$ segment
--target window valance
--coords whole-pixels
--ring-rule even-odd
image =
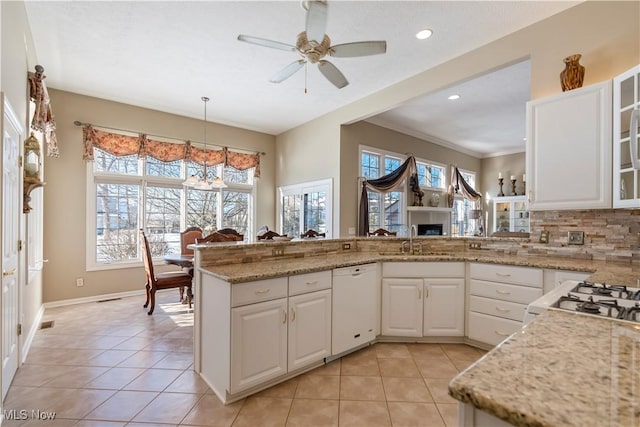
[[[43,133],[45,143],[47,146],[47,155],[50,157],[59,157],[59,150],[55,131],[56,126],[51,107],[50,100],[44,80],[47,77],[43,74],[45,69],[39,65],[35,65],[36,73],[28,72],[29,90],[29,99],[35,103],[35,109],[30,128]]]
[[[226,147],[216,150],[205,150],[195,147],[188,141],[181,143],[164,142],[151,139],[146,135],[131,136],[113,133],[95,129],[90,125],[86,124],[83,129],[84,160],[92,161],[94,157],[93,148],[97,148],[115,156],[137,155],[141,157],[150,157],[165,162],[181,160],[189,161],[202,165],[212,166],[222,164],[241,170],[255,168],[254,177],[260,177],[260,154],[250,154],[231,151]]]

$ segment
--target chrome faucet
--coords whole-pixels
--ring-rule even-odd
[[[411,225],[409,232],[409,251],[412,256],[414,252],[413,243],[413,239],[414,235],[417,235],[417,230],[416,225]]]
[[[406,240],[402,242],[401,247],[401,253],[404,254],[405,252],[405,247],[407,243],[410,243]]]

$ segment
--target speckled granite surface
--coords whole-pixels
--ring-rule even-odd
[[[633,286],[638,286],[637,281],[640,276],[640,266],[632,263],[607,262],[603,261],[542,256],[527,256],[509,255],[487,251],[463,251],[456,254],[439,253],[409,256],[401,255],[379,254],[371,252],[359,252],[355,251],[336,254],[289,258],[285,257],[281,260],[276,260],[248,263],[239,263],[204,267],[207,271],[222,279],[231,283],[238,283],[275,277],[292,275],[380,261],[463,261],[480,262],[576,271],[584,271],[594,273],[589,280],[600,282],[622,284]]]
[[[628,427],[640,425],[640,326],[627,322],[609,320],[587,315],[551,309],[546,312],[519,332],[513,335],[453,379],[449,385],[449,394],[456,399],[474,406],[517,426],[571,426]]]

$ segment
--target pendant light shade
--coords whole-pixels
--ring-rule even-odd
[[[209,182],[207,179],[207,137],[206,133],[207,113],[207,103],[210,99],[207,97],[202,97],[201,99],[204,103],[204,120],[203,124],[204,134],[204,171],[202,179],[198,179],[195,175],[192,175],[183,182],[183,186],[193,188],[197,190],[209,191],[220,188],[228,187],[221,178],[217,177],[214,178],[213,182]]]

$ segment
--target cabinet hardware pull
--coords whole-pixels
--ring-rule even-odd
[[[512,293],[508,291],[496,290],[496,293],[504,295],[509,295]]]
[[[505,337],[510,335],[510,334],[495,330],[494,333],[501,336],[505,336]]]
[[[291,308],[291,322],[294,322],[296,317],[295,309],[293,308]]]
[[[428,287],[424,289],[425,295],[425,299],[428,298],[429,294],[429,289]]]
[[[314,285],[318,283],[318,281],[316,280],[314,281],[308,281],[307,280],[306,285]]]
[[[512,310],[508,309],[504,309],[496,306],[495,309],[500,312],[508,313]]]
[[[282,323],[285,324],[287,323],[287,314],[286,310],[283,309],[283,312],[284,318]]]
[[[640,119],[640,110],[636,109],[632,111],[630,121],[630,140],[629,142],[630,152],[633,169],[638,170],[640,165],[639,165],[637,145],[638,135],[638,122]]]
[[[15,268],[9,271],[3,270],[2,275],[2,277],[5,277],[10,276],[15,274],[16,269]]]
[[[270,289],[269,288],[265,288],[267,289],[257,290],[256,289],[255,294],[262,294],[270,292]]]
[[[505,277],[509,277],[512,275],[508,273],[496,273],[497,276]]]

